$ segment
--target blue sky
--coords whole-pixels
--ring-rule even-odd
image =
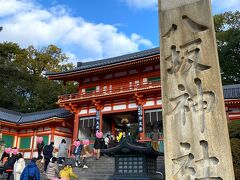
[[[0,26],[5,27],[0,34],[0,42],[9,41],[18,42],[23,48],[32,45],[38,48],[44,47],[50,44],[55,44],[63,50],[74,64],[78,61],[84,61],[95,60],[124,54],[134,52],[159,46],[158,21],[157,0],[0,0]],[[232,10],[240,10],[240,0],[212,0],[213,10],[214,14]]]

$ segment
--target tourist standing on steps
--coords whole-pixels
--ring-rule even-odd
[[[88,157],[92,156],[92,152],[89,145],[90,143],[91,142],[87,139],[88,140],[83,140],[83,145],[82,154],[81,152],[83,167],[84,169],[88,168],[87,163],[86,161]]]
[[[41,153],[42,154],[43,147],[44,149],[44,144],[43,137],[38,137],[36,138],[37,144],[38,157],[36,158],[38,158],[42,157]]]
[[[4,165],[10,157],[11,148],[6,148],[5,147],[4,152],[1,157],[1,162],[3,165],[4,167]]]
[[[18,150],[17,148],[13,148],[12,151],[11,157],[9,158],[7,162],[6,162],[4,167],[6,172],[8,175],[7,180],[10,180],[11,177],[13,172],[14,165],[17,159]]]
[[[66,140],[64,139],[63,138],[60,145],[59,143],[58,156],[58,160],[59,166],[62,166],[62,164],[65,160],[65,159],[67,156],[67,152],[68,148],[66,144]]]
[[[46,176],[48,180],[52,180],[54,178],[58,177],[59,170],[57,162],[57,158],[55,157],[53,157],[47,168],[46,175]]]
[[[37,160],[36,158],[32,158],[31,162],[25,167],[21,175],[20,180],[40,180],[40,173],[38,168],[36,164],[36,160]]]
[[[25,161],[22,154],[20,153],[17,154],[17,159],[14,165],[14,172],[13,170],[14,176],[14,180],[20,180],[20,177],[22,173],[24,168],[25,168]]]
[[[54,142],[49,143],[51,144],[45,146],[43,150],[44,160],[44,172],[46,172],[48,164],[49,164],[50,160],[53,156],[54,144]]]
[[[44,169],[44,165],[42,161],[43,159],[43,157],[41,156],[37,158],[36,164],[41,174],[42,172],[43,174]]]
[[[104,146],[103,132],[102,134],[102,132],[98,132],[97,131],[95,140],[94,144],[94,148],[96,151],[97,156],[96,157],[97,161],[100,157],[100,148],[101,150]]]
[[[80,166],[80,157],[83,145],[82,147],[82,145],[79,139],[75,141],[74,142],[74,146],[75,146],[73,150],[73,154],[75,157],[75,162],[76,160],[75,164],[77,166],[75,167]]]

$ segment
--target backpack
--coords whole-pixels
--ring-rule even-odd
[[[43,151],[43,155],[46,156],[52,153],[51,150],[51,149],[50,145],[46,145],[45,147],[44,145]]]
[[[36,180],[36,168],[35,171],[34,174],[35,172],[34,176],[29,175],[29,166],[28,169],[28,180]]]

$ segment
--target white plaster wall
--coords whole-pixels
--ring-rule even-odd
[[[96,109],[95,108],[91,108],[90,110],[89,108],[89,113],[96,113]]]
[[[111,109],[111,106],[108,106],[104,107],[105,108],[101,111],[111,111],[112,107]]]
[[[114,107],[113,105],[113,110],[117,110],[126,109],[126,105],[115,105]]]
[[[69,146],[71,143],[71,138],[65,137],[54,135],[54,147],[57,148],[58,148],[60,143],[61,143],[62,139],[65,139],[66,141],[67,146]]]
[[[128,105],[128,108],[137,108],[137,107],[136,103],[132,103]]]
[[[30,159],[28,158],[30,158],[31,152],[25,152],[24,154],[24,158]]]
[[[145,105],[143,106],[150,106],[154,105],[154,101],[147,101]]]
[[[96,86],[96,92],[99,92],[100,90],[100,86]]]
[[[83,110],[82,110],[78,113],[81,114],[87,114],[87,110],[85,109]]]
[[[162,104],[162,100],[157,100],[157,105],[161,105]]]
[[[36,158],[38,157],[38,152],[36,151],[33,152],[33,157],[37,157]]]

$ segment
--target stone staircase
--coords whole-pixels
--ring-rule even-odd
[[[88,169],[78,168],[74,168],[74,172],[78,174],[80,180],[106,180],[110,177],[109,176],[113,175],[114,171],[114,165],[115,163],[114,158],[110,157],[106,157],[102,156],[99,160],[94,159],[96,158],[91,158],[87,159],[87,166],[89,167]]]
[[[103,156],[98,160],[97,160],[94,158],[89,158],[87,161],[88,169],[85,169],[77,167],[77,169],[75,166],[74,171],[77,175],[78,174],[80,180],[106,180],[111,176],[114,174],[115,166],[115,161],[113,157],[107,157]],[[164,159],[163,157],[159,157],[157,160],[157,171],[160,175],[164,176]]]
[[[114,174],[115,163],[115,159],[112,157],[107,157],[103,156],[98,160],[96,160],[96,159],[92,157],[87,159],[87,164],[89,168],[88,169],[84,169],[81,167],[73,167],[73,171],[77,174],[79,178],[77,179],[82,180],[107,180],[108,178]],[[157,160],[157,171],[159,175],[164,174],[164,158],[160,156]],[[67,164],[70,164],[75,165],[75,163],[74,159],[68,158],[66,161]],[[6,176],[2,175],[0,175],[0,179],[4,179],[6,180]],[[41,180],[46,180],[45,176],[43,175],[41,175]],[[61,169],[62,169],[62,167],[58,167]],[[28,162],[27,160],[26,165]]]

